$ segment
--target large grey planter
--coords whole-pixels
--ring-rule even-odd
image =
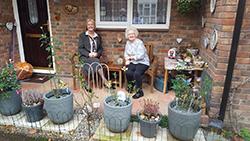
[[[116,98],[113,96],[109,96],[105,98],[104,103],[104,121],[106,126],[110,131],[118,133],[120,132],[124,132],[128,128],[130,121],[132,109],[132,102],[130,98],[129,97],[129,101],[130,101],[128,105],[120,107],[110,105],[106,102]]]
[[[157,121],[147,121],[140,118],[139,113],[137,113],[137,115],[139,119],[140,127],[140,131],[141,135],[145,137],[150,138],[156,137],[157,133],[157,131],[158,125],[161,119],[161,118]]]
[[[172,135],[177,138],[184,141],[191,140],[194,138],[199,128],[200,124],[201,109],[199,112],[195,113],[190,113],[192,112],[186,113],[188,112],[180,111],[172,108],[175,106],[175,102],[173,101],[169,104],[168,109],[168,116],[169,130]]]
[[[20,94],[17,94],[16,90],[12,90],[14,91],[9,91],[7,95],[8,95],[8,97],[2,96],[0,98],[0,113],[3,115],[7,116],[14,115],[20,112],[22,107],[21,104],[22,104],[22,100]],[[0,95],[2,95],[1,93]]]
[[[73,116],[73,95],[71,92],[64,89],[60,89],[61,96],[60,98],[56,98],[53,93],[54,92],[50,92],[44,95],[44,108],[46,111],[49,118],[53,123],[60,124],[64,123],[70,120]]]
[[[40,120],[43,119],[44,115],[43,108],[43,103],[39,103],[39,104],[33,106],[29,106],[23,105],[23,108],[25,112],[26,116],[28,122],[35,122]]]

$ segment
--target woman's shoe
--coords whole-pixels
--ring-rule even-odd
[[[139,90],[137,93],[132,96],[133,99],[137,99],[143,96],[144,96],[144,94],[142,90]]]

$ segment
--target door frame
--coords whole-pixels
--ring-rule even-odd
[[[17,2],[17,0],[12,0],[14,16],[16,23],[16,30],[18,43],[19,53],[20,58],[21,62],[24,62],[25,61],[24,50],[22,38],[20,22],[19,17]],[[56,57],[52,56],[53,69],[50,69],[48,66],[48,69],[33,69],[33,72],[38,73],[42,73],[55,74],[56,70],[55,63],[55,58]],[[46,0],[47,2],[48,21],[48,25],[50,34],[50,37],[52,37],[52,33],[51,18],[50,13],[49,0]]]

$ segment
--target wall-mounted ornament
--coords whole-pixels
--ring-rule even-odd
[[[176,41],[179,45],[183,40],[183,38],[176,38]]]
[[[215,10],[216,6],[216,0],[210,0],[210,12],[213,14]]]
[[[65,13],[69,14],[73,14],[72,15],[77,13],[78,11],[78,6],[77,6],[70,4],[66,4],[64,7],[64,9]]]
[[[202,39],[202,46],[205,48],[207,48],[209,44],[209,40],[207,36],[206,38],[205,35]]]
[[[213,51],[215,49],[218,41],[218,32],[214,27],[214,29],[211,35],[210,40],[210,47]]]

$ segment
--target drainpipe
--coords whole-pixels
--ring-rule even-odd
[[[226,78],[225,80],[224,87],[221,104],[220,106],[219,119],[219,120],[223,121],[225,116],[226,108],[228,99],[231,86],[231,84],[233,73],[236,57],[238,46],[241,30],[242,23],[244,14],[246,0],[239,0],[237,9],[237,13],[236,17],[235,24],[234,28],[232,41],[231,48],[228,65],[227,70]]]

